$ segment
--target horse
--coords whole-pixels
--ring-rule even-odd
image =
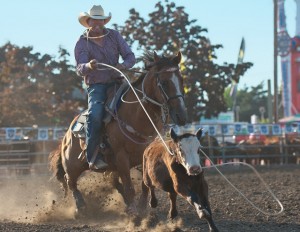
[[[122,196],[126,206],[126,210],[129,215],[137,215],[137,209],[134,200],[135,196],[135,192],[130,174],[130,169],[142,163],[143,152],[147,145],[155,139],[156,135],[156,131],[143,109],[145,109],[159,132],[162,132],[165,124],[171,118],[174,124],[185,125],[187,121],[187,114],[184,99],[183,78],[180,71],[179,66],[182,56],[180,51],[177,55],[171,57],[159,56],[155,51],[151,57],[145,55],[146,65],[146,73],[142,73],[132,85],[137,93],[129,88],[122,96],[123,102],[137,102],[136,94],[140,96],[143,107],[139,104],[121,104],[115,114],[110,121],[105,123],[105,137],[109,148],[106,157],[108,168],[99,172],[111,171],[113,176],[112,184]],[[49,155],[50,169],[64,188],[66,197],[68,188],[71,191],[76,204],[75,212],[77,215],[83,213],[86,205],[82,195],[77,186],[77,180],[83,172],[89,169],[85,159],[79,159],[78,156],[84,152],[85,146],[84,140],[75,137],[71,130],[77,118],[76,116],[65,134],[59,147]]]
[[[158,188],[167,192],[170,200],[169,218],[174,219],[178,214],[176,207],[176,201],[177,195],[182,196],[190,204],[194,207],[199,217],[207,219],[210,231],[216,232],[218,230],[212,218],[212,214],[208,197],[208,186],[206,181],[204,178],[204,173],[200,164],[200,156],[199,152],[200,148],[200,140],[202,133],[202,129],[200,129],[194,134],[188,133],[178,136],[172,128],[170,133],[172,140],[169,140],[164,143],[162,141],[156,140],[153,142],[145,149],[143,159],[143,182],[142,193],[140,199],[140,208],[145,208],[148,195],[150,193],[149,205],[153,208],[157,207],[158,202],[155,193],[155,188]]]

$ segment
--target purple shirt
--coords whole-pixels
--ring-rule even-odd
[[[97,83],[107,83],[112,82],[112,75],[116,75],[116,71],[114,71],[105,66],[99,67],[108,70],[93,70],[89,69],[88,64],[89,60],[95,59],[99,62],[114,66],[118,63],[120,55],[124,62],[122,63],[127,69],[132,67],[135,63],[135,58],[134,54],[126,42],[123,38],[118,31],[110,29],[105,28],[104,33],[109,33],[103,38],[103,42],[101,46],[93,42],[93,39],[87,39],[86,35],[81,35],[79,39],[76,44],[75,49],[76,69],[78,74],[84,78],[87,85]]]

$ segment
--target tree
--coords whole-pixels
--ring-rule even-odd
[[[67,63],[67,58],[68,54],[65,49],[60,48],[59,53],[59,58],[57,61],[48,54],[42,55],[39,53],[33,53],[33,47],[20,47],[8,43],[0,48],[0,104],[1,108],[0,121],[0,126],[30,126],[36,124],[40,126],[59,125],[66,125],[66,121],[70,122],[80,102],[75,102],[71,101],[72,97],[72,92],[74,88],[80,88],[80,81],[75,79],[76,74],[73,67]]]
[[[209,118],[227,110],[226,103],[223,96],[226,87],[231,84],[232,80],[239,81],[239,77],[243,76],[247,69],[251,67],[252,63],[243,63],[238,65],[230,64],[219,65],[214,62],[217,58],[215,51],[223,46],[219,45],[212,45],[209,39],[202,34],[208,31],[196,24],[196,20],[190,20],[188,14],[184,11],[184,7],[176,7],[175,3],[166,1],[159,1],[155,6],[157,10],[149,14],[149,20],[144,20],[135,9],[131,9],[129,19],[125,22],[125,26],[114,25],[120,30],[122,34],[133,47],[137,47],[137,51],[160,51],[166,55],[174,55],[180,50],[184,56],[184,61],[181,66],[185,82],[185,90],[186,94],[185,99],[188,113],[191,121],[198,121],[202,115]]]
[[[268,102],[267,90],[262,89],[264,88],[263,82],[256,86],[250,87],[244,86],[244,88],[240,90],[237,91],[236,102],[236,106],[240,106],[239,115],[239,121],[248,122],[250,122],[251,116],[255,114],[255,115],[260,116],[261,114],[260,109],[264,108],[266,113],[267,111],[268,113],[268,106],[267,102]],[[227,88],[225,91],[224,96],[226,103],[231,110],[232,110],[233,103],[229,93],[231,89]],[[265,123],[267,121],[260,121]]]

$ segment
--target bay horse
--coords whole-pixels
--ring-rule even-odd
[[[122,196],[126,205],[128,214],[137,214],[134,200],[135,192],[130,174],[130,169],[142,163],[143,152],[147,145],[155,139],[156,135],[156,131],[148,118],[140,104],[123,104],[119,106],[115,117],[109,122],[105,124],[105,133],[110,149],[107,156],[108,170],[112,171],[114,175],[112,183]],[[155,51],[151,58],[146,56],[148,63],[146,67],[146,73],[140,75],[139,77],[132,85],[136,89],[144,107],[153,121],[153,124],[157,127],[158,131],[162,131],[164,124],[162,120],[162,116],[170,116],[174,123],[178,125],[184,125],[187,121],[187,115],[184,100],[183,78],[180,71],[179,66],[182,56],[180,52],[175,56],[171,57],[158,56]],[[75,118],[64,136],[58,149],[49,154],[50,169],[59,182],[61,182],[65,190],[65,197],[68,189],[70,189],[76,204],[76,213],[82,213],[85,207],[85,203],[82,195],[77,186],[77,181],[80,175],[85,171],[89,169],[86,161],[77,157],[83,152],[85,147],[84,140],[74,137],[71,130],[77,118]],[[124,101],[131,102],[137,101],[136,95],[130,88],[122,97]],[[120,176],[121,184],[119,181]]]

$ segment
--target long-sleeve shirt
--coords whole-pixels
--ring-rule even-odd
[[[95,59],[99,62],[114,66],[119,62],[119,57],[121,56],[123,60],[123,64],[127,69],[132,67],[135,63],[135,56],[126,42],[123,38],[118,31],[110,29],[105,28],[103,33],[109,33],[103,37],[102,45],[96,44],[93,39],[89,39],[85,34],[80,36],[80,37],[76,44],[75,49],[76,69],[78,74],[83,77],[87,85],[98,83],[107,83],[112,82],[112,76],[114,73],[114,71],[105,66],[100,67],[100,69],[106,69],[104,70],[91,70],[88,66],[89,61]]]

